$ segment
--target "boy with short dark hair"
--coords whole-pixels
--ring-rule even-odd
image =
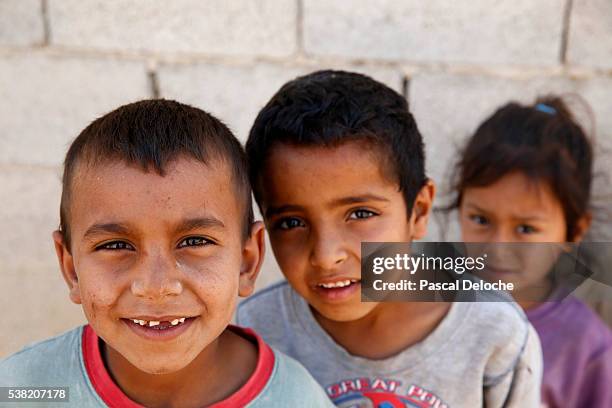
[[[298,363],[269,347],[255,332],[229,325],[238,297],[250,295],[263,258],[263,226],[254,222],[245,156],[241,146],[225,125],[200,109],[167,100],[149,100],[125,105],[91,123],[73,142],[65,159],[60,229],[53,234],[59,263],[73,303],[81,304],[89,324],[25,349],[0,363],[0,385],[14,387],[67,387],[71,406],[160,407],[270,407],[331,405],[323,391]]]
[[[422,139],[404,98],[389,88],[363,75],[339,71],[320,71],[296,79],[284,85],[260,112],[252,128],[247,145],[252,185],[269,233],[273,250],[287,281],[266,289],[241,304],[236,318],[239,323],[256,329],[269,342],[304,364],[338,406],[433,407],[537,407],[540,400],[541,353],[537,336],[521,311],[513,303],[385,303],[361,302],[360,293],[361,242],[407,242],[424,237],[435,190],[433,183],[425,177]]]

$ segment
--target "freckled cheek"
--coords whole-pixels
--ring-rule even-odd
[[[83,279],[80,283],[80,289],[84,307],[86,313],[90,313],[93,317],[98,316],[102,313],[106,313],[111,310],[117,303],[122,291],[121,287],[117,281],[109,280],[98,277],[94,279]]]
[[[79,288],[85,313],[94,317],[107,312],[117,304],[119,298],[124,291],[129,288],[129,282],[125,279],[126,273],[115,267],[110,267],[106,264],[103,268],[99,263],[89,262],[80,262],[75,265],[77,273]]]

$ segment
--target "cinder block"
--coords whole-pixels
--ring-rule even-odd
[[[247,2],[238,0],[218,1],[179,0],[172,1],[126,0],[109,2],[101,0],[93,1],[67,0],[55,1],[50,2],[50,17],[52,28],[52,43],[59,45],[118,50],[143,51],[178,53],[183,52],[228,55],[252,55],[283,56],[291,54],[296,50],[296,1],[270,0]]]
[[[51,233],[59,227],[59,206],[61,194],[61,168],[44,168],[29,166],[10,166],[2,165],[0,173],[0,194],[3,198],[3,205],[0,214],[0,224],[3,228],[3,232],[0,236],[0,251],[1,267],[7,270],[26,269],[33,270],[47,268],[57,265]]]
[[[24,46],[40,44],[44,41],[44,31],[41,0],[2,0],[0,3],[0,45],[7,45]]]
[[[27,344],[62,332],[84,321],[79,307],[69,302],[67,287],[62,278],[55,254],[51,233],[57,228],[59,221],[59,204],[61,189],[59,169],[43,168],[28,166],[4,166],[0,167],[0,195],[3,199],[3,206],[0,212],[0,222],[3,232],[0,236],[0,284],[4,294],[0,297],[0,309],[6,311],[2,331],[0,331],[0,356],[5,356],[17,351]]]
[[[557,65],[560,46],[564,0],[499,0],[493,5],[488,0],[478,0],[467,2],[452,2],[444,0],[415,1],[369,0],[357,0],[349,3],[320,0],[304,0],[304,38],[305,50],[308,54],[392,60],[477,63],[488,64]]]
[[[161,95],[166,98],[170,98],[193,105],[212,113],[228,125],[240,140],[246,141],[250,127],[258,112],[283,83],[303,73],[299,68],[264,64],[249,65],[195,64],[193,65],[161,66],[158,73]]]
[[[26,55],[5,56],[0,61],[0,130],[0,163],[17,163],[55,165],[62,162],[68,145],[89,122],[122,104],[151,96],[145,67],[143,63],[108,59],[102,60],[83,58],[60,58],[31,53]]]
[[[197,106],[216,115],[230,126],[240,140],[245,141],[251,126],[258,112],[284,83],[298,76],[320,69],[329,68],[318,66],[291,66],[263,63],[242,65],[204,64],[189,65],[170,65],[159,67],[159,82],[162,96],[174,99]],[[401,75],[399,71],[387,68],[362,66],[357,67],[339,66],[338,69],[347,69],[368,74],[398,90],[401,84]]]
[[[421,74],[412,78],[410,92],[411,107],[425,140],[427,156],[427,171],[440,187],[437,202],[438,206],[448,203],[449,184],[461,149],[480,123],[502,105],[512,100],[522,103],[532,103],[538,95],[543,95],[552,93],[565,95],[579,121],[590,134],[591,125],[586,109],[571,94],[578,94],[592,107],[596,120],[597,143],[595,167],[608,176],[612,176],[612,167],[608,166],[610,148],[612,144],[611,120],[608,113],[612,110],[612,103],[608,96],[612,90],[612,79],[603,77],[597,78],[536,77],[512,78],[477,75],[429,74]],[[610,183],[603,177],[596,177],[594,181],[594,202],[609,199],[611,191]],[[603,237],[612,235],[612,224],[599,225],[594,229],[596,237]],[[436,234],[440,231],[433,227]],[[454,231],[458,230],[451,226]]]
[[[579,65],[602,68],[612,68],[612,3],[608,0],[574,0],[573,5],[569,28],[568,51],[568,62],[572,64]]]

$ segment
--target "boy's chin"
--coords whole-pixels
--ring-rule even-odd
[[[162,360],[153,356],[147,359],[133,359],[137,361],[130,361],[131,364],[139,370],[145,373],[153,375],[158,375],[171,374],[179,371],[187,367],[193,360],[184,355],[175,357],[165,356]]]
[[[373,311],[377,304],[374,302],[362,302],[355,304],[349,304],[330,307],[326,305],[321,307],[311,306],[316,315],[330,321],[341,323],[346,323],[359,320],[367,316]]]

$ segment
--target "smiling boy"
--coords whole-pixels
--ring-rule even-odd
[[[206,112],[173,101],[153,100],[128,104],[94,121],[74,140],[65,159],[60,229],[53,234],[57,255],[72,301],[82,306],[89,325],[27,348],[0,363],[0,386],[69,386],[69,401],[73,406],[162,407],[259,407],[296,405],[306,407],[330,404],[321,389],[299,364],[269,347],[254,332],[229,325],[239,296],[250,295],[263,257],[263,225],[254,222],[244,151],[227,127]]]
[[[240,305],[237,317],[239,323],[255,328],[269,342],[304,364],[338,406],[351,407],[383,406],[388,407],[538,407],[542,356],[537,336],[521,311],[513,303],[387,303],[361,302],[360,290],[361,242],[407,242],[424,237],[435,190],[433,183],[425,177],[422,139],[404,98],[389,88],[363,75],[339,71],[320,71],[296,79],[284,85],[260,112],[252,128],[247,145],[252,185],[269,233],[274,254],[287,281],[260,292]]]

